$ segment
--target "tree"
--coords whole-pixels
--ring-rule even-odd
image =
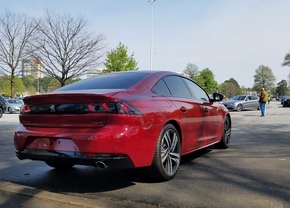
[[[33,86],[29,86],[31,87],[26,88],[26,92],[24,92],[28,95],[32,95],[36,94],[36,88]]]
[[[41,79],[40,80],[40,86],[43,88],[44,92],[49,92],[49,85],[51,81],[55,79],[56,78],[50,77],[45,77]]]
[[[200,72],[199,79],[202,79],[204,82],[204,86],[203,86],[205,90],[209,93],[216,92],[218,89],[218,85],[216,81],[214,79],[214,75],[212,71],[208,68],[204,69]]]
[[[25,87],[28,88],[32,86],[36,86],[34,85],[35,79],[36,78],[32,75],[27,75],[23,77],[22,80]]]
[[[282,80],[278,83],[277,84],[276,91],[276,95],[281,96],[287,95],[286,94],[288,91],[287,85],[287,81],[286,80]]]
[[[282,66],[290,66],[290,52],[286,54],[284,58],[284,63],[283,61]]]
[[[10,80],[6,80],[3,84],[3,89],[2,89],[5,94],[11,97],[14,97],[16,94],[21,95],[24,93],[26,88],[25,87],[22,81],[19,77],[15,77],[14,80],[14,84],[15,94],[13,95],[9,94],[11,93],[11,89]]]
[[[225,81],[225,82],[232,83],[239,89],[240,89],[240,85],[238,83],[234,78],[230,78],[230,79]]]
[[[59,82],[57,81],[59,80],[53,79],[52,79],[48,86],[48,92],[54,91],[55,90],[61,87]]]
[[[275,83],[276,79],[272,71],[269,67],[262,65],[258,67],[259,68],[255,70],[256,74],[254,76],[254,85],[253,89],[257,91],[260,91],[261,87],[264,87],[269,93],[271,89],[275,87]]]
[[[14,14],[7,11],[4,15],[0,17],[0,70],[5,76],[8,81],[9,79],[10,87],[10,91],[9,93],[13,98],[15,94],[14,87],[15,77],[19,74],[20,70],[17,70],[20,61],[28,57],[30,53],[28,49],[34,36],[36,32],[37,22],[33,19],[23,14]]]
[[[195,64],[189,63],[188,63],[184,71],[182,72],[185,74],[190,78],[191,78],[191,79],[196,81],[196,79],[198,76],[200,72],[199,73],[198,68]]]
[[[83,17],[78,17],[74,18],[67,14],[62,15],[54,12],[46,10],[45,16],[42,20],[38,27],[39,34],[35,46],[34,58],[42,61],[45,73],[58,80],[61,86],[65,86],[66,80],[80,76],[89,71],[93,70],[101,63],[101,59],[104,55],[103,51],[105,47],[104,41],[105,37],[102,35],[96,35],[88,28],[87,23]]]
[[[70,79],[66,81],[66,85],[71,84],[75,82],[77,82],[81,80],[81,78],[77,78],[75,79]]]
[[[239,84],[234,78],[230,78],[229,80],[223,81],[225,82],[221,84],[219,88],[221,93],[225,94],[226,97],[231,97],[235,95],[238,95],[242,94],[242,90]]]
[[[131,54],[131,56],[128,56],[127,53],[128,48],[126,47],[120,42],[116,49],[113,49],[109,52],[107,52],[107,57],[104,63],[104,64],[106,68],[104,72],[106,73],[122,71],[138,70],[138,66],[137,68],[138,63],[134,58],[134,53]]]
[[[241,91],[235,84],[231,82],[226,82],[226,81],[219,86],[220,93],[224,94],[227,98],[230,98],[236,95],[241,94],[240,91]]]

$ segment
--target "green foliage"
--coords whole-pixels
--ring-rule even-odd
[[[208,93],[212,93],[217,91],[218,89],[218,85],[216,81],[214,79],[214,75],[212,71],[208,68],[204,69],[200,72],[199,79],[202,79],[204,82],[204,86],[202,86]]]
[[[134,57],[134,53],[130,56],[127,55],[127,47],[126,47],[120,42],[118,46],[114,49],[109,52],[107,52],[107,56],[106,60],[104,64],[106,68],[107,69],[103,71],[107,73],[114,72],[123,71],[138,70],[137,64],[139,63],[135,61]]]
[[[35,94],[36,94],[38,89],[40,93],[50,92],[60,87],[62,85],[56,83],[55,81],[59,82],[53,77],[46,77],[37,79],[33,76],[31,75],[27,75],[29,76],[24,76],[22,79],[26,89],[26,93],[30,95]],[[73,79],[71,78],[65,82],[66,85],[81,80],[80,78]],[[39,86],[39,90],[38,88]]]
[[[284,63],[283,61],[282,66],[290,66],[290,52],[286,54],[284,58]]]
[[[0,76],[0,94],[3,87],[3,85],[6,79],[5,76]]]
[[[35,78],[33,75],[27,75],[26,77],[25,75],[22,79],[23,83],[26,88],[28,88],[32,86],[34,86]]]
[[[61,87],[61,85],[59,81],[57,79],[53,78],[50,82],[48,86],[48,92],[54,91],[55,90]]]
[[[69,78],[71,79],[66,80],[65,85],[66,85],[73,84],[71,83],[77,82],[81,80],[81,78],[77,78],[75,79]]]
[[[240,85],[238,83],[234,78],[229,78],[231,79],[224,81],[228,83],[232,83],[239,89],[240,89]]]
[[[201,87],[205,88],[205,81],[203,77],[199,75],[200,76],[198,76],[194,79]]]
[[[287,86],[287,82],[286,80],[282,80],[278,83],[277,84],[276,91],[276,95],[281,96],[287,95],[286,94],[288,90]]]
[[[223,94],[228,98],[230,98],[236,95],[241,94],[241,89],[237,87],[234,83],[225,81],[225,82],[220,85],[219,88],[220,91],[219,92]]]
[[[198,68],[195,64],[189,63],[188,63],[184,71],[182,72],[185,74],[190,78],[193,80],[198,81],[196,80],[200,72],[199,73]]]
[[[264,87],[269,93],[271,89],[275,87],[275,83],[276,79],[274,75],[273,74],[272,70],[269,67],[262,65],[258,67],[255,72],[257,73],[254,76],[254,85],[253,89],[257,91],[260,91],[261,87]]]
[[[36,89],[34,86],[31,86],[26,89],[26,94],[28,95],[32,95],[37,94]]]
[[[21,78],[15,77],[14,80],[14,86],[15,94],[21,95],[25,92],[26,88],[23,83]],[[11,95],[11,84],[10,80],[7,80],[3,83],[2,92],[3,93],[6,95],[13,97],[15,95]]]
[[[224,81],[224,83],[222,83],[219,87],[220,92],[224,94],[225,94],[225,96],[229,98],[236,95],[242,94],[242,91],[240,86],[237,81],[233,78],[229,78],[231,79]]]
[[[45,77],[41,79],[40,78],[40,83],[41,89],[42,87],[45,92],[49,92],[49,85],[51,81],[55,79],[56,78],[50,77]]]

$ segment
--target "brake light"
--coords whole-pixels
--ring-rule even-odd
[[[125,102],[106,102],[102,103],[91,103],[69,104],[53,104],[31,105],[23,105],[21,109],[20,113],[41,114],[67,114],[72,113],[70,114],[89,113],[98,113],[119,114],[127,114],[138,115],[142,114],[141,112],[134,107],[129,104]]]
[[[21,108],[20,113],[29,113],[31,111],[31,107],[27,105],[22,105]]]
[[[127,103],[121,102],[113,102],[111,103],[93,103],[87,104],[87,108],[84,108],[84,111],[96,113],[102,113],[119,114],[140,114],[142,113],[135,108]]]
[[[123,103],[120,104],[119,112],[123,113],[124,114],[129,114],[130,110],[130,108]]]

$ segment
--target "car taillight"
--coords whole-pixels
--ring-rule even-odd
[[[141,112],[132,106],[127,103],[121,102],[112,102],[110,103],[95,103],[83,104],[83,110],[86,112],[99,113],[103,113],[120,114],[141,114]]]
[[[7,103],[7,101],[5,100],[3,102],[5,106]]]
[[[105,102],[103,103],[92,103],[70,104],[55,104],[33,105],[23,105],[21,109],[20,113],[43,114],[58,114],[79,113],[99,113],[120,114],[127,114],[138,115],[142,114],[141,112],[129,104],[125,102]]]
[[[29,113],[31,108],[29,107],[31,106],[26,105],[22,105],[20,111],[20,113]]]

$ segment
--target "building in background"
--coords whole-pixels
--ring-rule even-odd
[[[98,69],[94,71],[93,70],[89,71],[83,76],[82,75],[81,79],[84,79],[92,77],[99,75],[103,73],[104,70],[105,72],[105,69]]]
[[[41,61],[37,59],[32,59],[30,60],[22,60],[22,77],[29,75],[33,75],[36,79],[39,78],[43,78],[43,65]]]

